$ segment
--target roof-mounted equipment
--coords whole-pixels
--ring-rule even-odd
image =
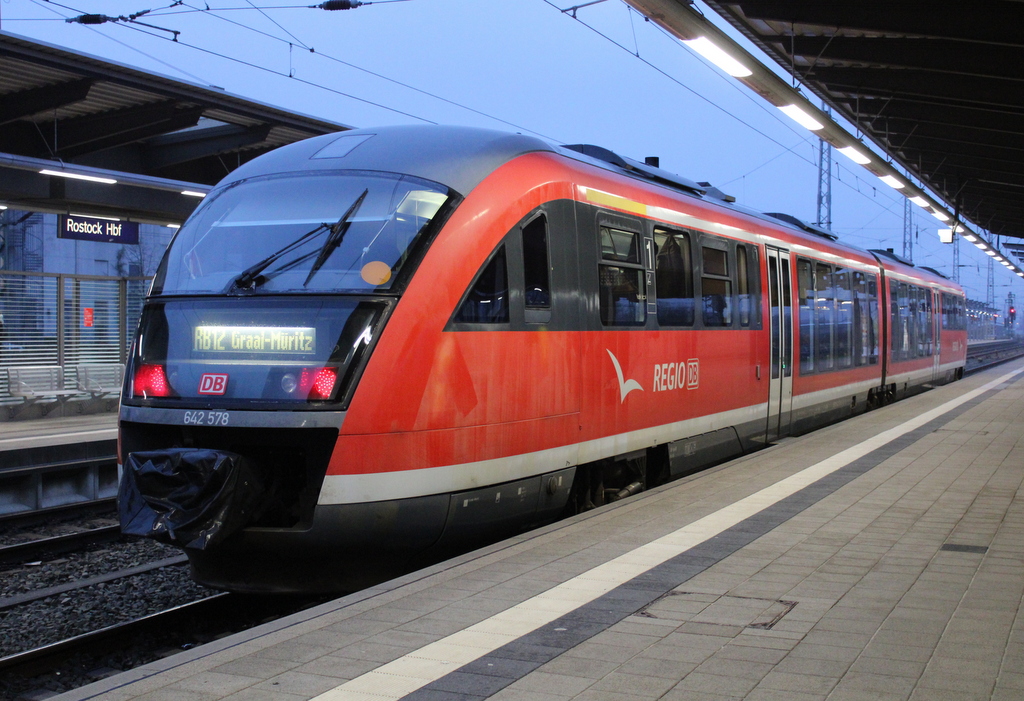
[[[890,249],[869,249],[869,251],[877,256],[883,256],[907,266],[914,267],[914,264],[909,260],[900,255],[895,253],[893,249],[889,248]]]
[[[716,187],[712,186],[709,182],[702,181],[697,184],[705,188],[706,195],[730,204],[736,202],[736,197],[725,193]]]
[[[576,152],[597,160],[616,166],[629,174],[679,190],[704,197],[708,190],[695,182],[650,164],[623,157],[603,147],[587,144],[564,145],[563,148]]]
[[[791,215],[784,213],[763,213],[767,216],[790,225],[805,232],[833,241],[838,240],[838,235],[831,231],[815,224],[805,222]]]

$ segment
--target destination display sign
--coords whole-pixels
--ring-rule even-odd
[[[292,354],[312,354],[316,352],[316,329],[312,327],[265,327],[243,326],[204,326],[195,326],[193,335],[194,341],[193,350],[201,352]]]
[[[139,236],[139,224],[135,222],[127,222],[69,214],[60,216],[58,232],[58,238],[126,244],[138,244]]]

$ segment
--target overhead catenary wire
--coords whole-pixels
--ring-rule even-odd
[[[814,165],[811,159],[803,155],[799,145],[789,146],[746,121],[727,111],[721,106],[699,94],[680,80],[671,75],[640,54],[639,40],[636,36],[637,27],[633,24],[631,15],[631,26],[634,30],[633,47],[622,46],[606,35],[577,18],[582,24],[642,62],[650,68],[670,79],[679,86],[720,110],[725,111],[747,127],[781,147],[784,151],[770,160],[774,160],[786,153],[792,153],[810,165]],[[329,60],[424,95],[473,112],[489,119],[494,119],[522,131],[533,131],[482,111],[467,106],[381,74],[337,57],[311,50],[313,55],[321,56]],[[257,10],[270,10],[279,7],[283,10],[292,9],[308,9],[309,5],[295,5],[265,6],[250,2],[249,7],[212,8],[208,9],[189,7],[176,7],[172,5],[162,9],[155,9],[150,13],[150,17],[163,16],[186,12],[210,14],[226,21],[231,21],[218,13],[227,13],[232,10],[252,13]],[[322,84],[315,79],[299,78],[292,78],[298,82],[376,107],[391,111],[416,120],[431,123],[435,121],[406,110],[397,109],[388,105],[358,97],[348,92]],[[266,67],[264,59],[247,60],[212,49],[208,49],[198,43],[186,42],[182,44],[192,49],[281,77],[288,77],[288,72]],[[860,187],[863,182],[857,173],[852,171],[839,162],[836,166],[843,175],[840,181],[845,187],[870,200],[872,188],[864,193]],[[91,30],[123,46],[173,69],[203,83],[210,83],[182,70],[179,63],[173,65],[112,37],[109,32],[98,32],[90,26]],[[240,22],[239,27],[249,31],[258,32],[269,39],[290,44],[296,44],[296,39],[302,41],[300,33],[295,34],[290,42],[282,37],[261,30]],[[162,36],[146,31],[140,27],[129,27],[149,36],[169,40],[167,36]],[[888,202],[894,195],[882,187],[877,194]],[[801,142],[810,143],[816,140],[801,133]],[[281,31],[290,33],[281,22],[274,22]],[[47,3],[65,7],[70,10],[74,9],[51,1]],[[792,128],[785,121],[777,120],[788,128]],[[763,105],[759,107],[771,115],[773,112],[764,109]],[[553,3],[545,0],[547,5],[554,7]],[[767,164],[762,164],[753,170],[757,170]],[[856,231],[864,231],[866,227],[861,227]],[[120,26],[129,26],[122,23],[114,23]],[[848,178],[849,173],[855,177]]]

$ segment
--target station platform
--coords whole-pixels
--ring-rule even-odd
[[[115,412],[67,417],[58,417],[20,421],[0,422],[0,469],[115,455],[116,449],[118,414]]]
[[[787,701],[1024,699],[1024,490],[1024,363],[1015,361],[750,455],[693,476],[297,614],[63,694],[58,699],[162,700],[473,701],[480,699],[537,701],[641,699]]]

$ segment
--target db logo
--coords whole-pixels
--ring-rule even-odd
[[[201,375],[198,391],[199,395],[225,395],[228,378],[228,374],[214,374],[209,373]]]

